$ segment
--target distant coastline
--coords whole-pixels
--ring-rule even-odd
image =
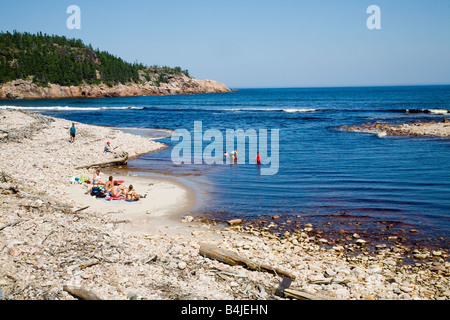
[[[36,85],[33,81],[20,79],[9,82],[0,87],[0,100],[21,100],[82,98],[124,97],[143,96],[177,95],[182,94],[217,93],[223,93],[232,92],[225,85],[212,80],[198,80],[190,78],[184,75],[174,75],[167,83],[163,83],[159,87],[155,86],[148,82],[139,84],[119,84],[111,87],[103,85],[63,86],[55,84],[50,84],[44,87]]]
[[[197,80],[191,77],[188,70],[184,70],[180,67],[155,66],[149,66],[139,63],[129,63],[107,52],[93,49],[91,45],[85,45],[80,39],[69,39],[65,37],[55,35],[22,33],[0,32],[0,100],[17,100],[116,97],[123,97],[185,94],[231,92],[225,85],[211,80]]]

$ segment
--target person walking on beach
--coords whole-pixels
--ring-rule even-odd
[[[69,130],[70,140],[71,143],[74,143],[75,142],[76,130],[75,123],[72,123],[72,125]]]

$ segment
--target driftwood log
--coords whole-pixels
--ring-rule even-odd
[[[70,286],[64,285],[63,288],[63,290],[67,292],[73,296],[79,299],[86,300],[101,300],[97,295],[91,292],[79,287]]]
[[[252,270],[269,272],[283,277],[288,277],[295,281],[295,276],[292,274],[284,270],[264,264],[260,264],[249,259],[243,257],[239,255],[235,252],[218,248],[218,247],[203,243],[201,243],[200,246],[199,254],[203,256],[208,258],[217,260],[224,263],[234,266],[245,266]]]
[[[124,165],[127,163],[128,159],[128,153],[125,152],[125,154],[123,157],[114,159],[107,161],[99,163],[95,163],[93,164],[76,167],[75,169],[87,169],[93,167],[104,167],[112,165]]]

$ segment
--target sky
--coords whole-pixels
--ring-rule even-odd
[[[147,65],[181,66],[197,79],[212,79],[225,84],[231,88],[316,87],[450,84],[450,0],[313,0],[309,1],[287,0],[268,1],[264,0],[90,0],[13,0],[0,5],[0,31],[40,32],[81,39],[85,43],[118,56],[129,62],[137,61]],[[66,21],[72,15],[67,13],[69,5],[77,5],[81,11],[81,29],[68,29]],[[367,13],[367,7],[377,5],[380,9],[380,29],[369,29],[366,22],[373,13]]]

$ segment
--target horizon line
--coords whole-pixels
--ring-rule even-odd
[[[277,86],[269,87],[271,86],[251,87],[229,87],[230,90],[237,89],[235,90],[244,89],[310,89],[333,88],[361,88],[384,87],[418,87],[441,86],[450,86],[450,83],[446,84],[403,84],[381,85],[365,85],[331,86]]]

